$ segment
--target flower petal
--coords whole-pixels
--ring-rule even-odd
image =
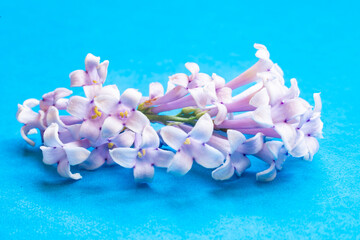
[[[182,149],[176,153],[169,166],[167,170],[167,172],[169,172],[175,175],[181,176],[186,174],[191,168],[193,163],[193,161],[192,157],[188,155],[186,151],[183,151]]]
[[[232,89],[228,87],[223,87],[219,89],[217,89],[217,97],[219,102],[228,103],[230,103],[232,100]]]
[[[39,105],[40,101],[36,99],[32,98],[28,99],[23,102],[23,106],[30,108],[32,108]]]
[[[304,160],[311,161],[312,161],[313,157],[317,152],[319,149],[319,144],[316,138],[311,137],[307,137],[304,139],[306,139],[305,143],[306,143],[308,150],[308,155],[304,156]]]
[[[275,166],[275,162],[272,162],[269,168],[263,171],[256,174],[256,180],[259,181],[264,182],[268,182],[274,180],[276,176],[277,172]]]
[[[89,112],[90,100],[86,98],[78,96],[74,96],[70,98],[67,110],[70,114],[81,119],[86,118]]]
[[[149,158],[151,159],[155,166],[165,168],[167,168],[171,162],[175,154],[172,152],[161,149],[155,148],[157,149],[149,149],[145,150],[148,152],[145,154],[149,154]]]
[[[94,170],[102,166],[105,162],[105,156],[108,155],[108,149],[106,145],[102,145],[92,150],[92,151],[87,160],[82,163],[81,166],[87,170]]]
[[[118,100],[119,102],[120,96],[120,92],[117,86],[118,85],[112,84],[114,85],[108,85],[104,87],[102,87],[101,92],[100,90],[99,96],[102,95],[107,95],[112,96]]]
[[[292,150],[296,142],[296,139],[297,135],[295,130],[294,127],[289,124],[283,123],[277,123],[279,124],[275,124],[275,130],[281,137],[287,150],[290,151]]]
[[[131,115],[127,118],[126,123],[126,127],[136,133],[141,133],[145,127],[146,126],[150,124],[150,123],[149,119],[141,112],[139,111],[135,111],[131,113]]]
[[[263,88],[263,89],[256,93],[251,99],[249,103],[251,105],[257,108],[261,106],[268,105],[269,105],[269,103],[270,99],[268,94],[266,88]]]
[[[43,156],[43,162],[48,165],[51,165],[61,161],[61,160],[66,158],[66,155],[64,150],[60,147],[49,147],[41,146],[40,149],[42,150]]]
[[[264,142],[264,137],[262,133],[258,133],[253,137],[248,139],[240,145],[239,146],[236,150],[244,154],[254,154],[258,152],[262,149]]]
[[[47,112],[46,119],[47,125],[49,125],[53,123],[57,123],[60,127],[65,128],[66,128],[66,126],[60,118],[58,109],[56,107],[52,106],[51,105]]]
[[[195,101],[198,107],[199,106],[201,108],[205,108],[208,98],[207,100],[207,95],[204,90],[204,89],[200,87],[196,87],[188,90]]]
[[[93,99],[100,94],[102,87],[102,85],[98,84],[91,84],[93,85],[89,85],[83,86],[83,89],[86,97],[91,100]]]
[[[135,181],[138,182],[151,182],[154,176],[154,167],[149,163],[145,161],[137,161],[133,171]]]
[[[97,57],[90,53],[88,53],[85,59],[85,67],[87,71],[91,71],[92,70],[98,66],[100,62],[100,57]]]
[[[188,81],[188,76],[186,74],[182,73],[179,73],[175,74],[169,77],[169,82],[172,84],[186,88],[188,85],[189,79]]]
[[[314,113],[315,112],[321,112],[322,108],[322,104],[321,100],[320,93],[314,93],[313,96],[315,103]]]
[[[104,138],[108,138],[116,136],[124,127],[124,125],[122,121],[117,117],[113,116],[109,117],[107,117],[104,122],[101,129],[101,136]]]
[[[213,171],[212,174],[213,179],[218,180],[226,180],[232,177],[234,173],[234,168],[232,164],[229,156],[228,155],[224,164]]]
[[[236,153],[232,154],[230,158],[233,166],[235,168],[235,172],[237,176],[241,176],[244,171],[251,166],[251,162],[250,161],[247,157],[240,153],[238,152],[234,152]]]
[[[246,140],[245,136],[240,132],[235,130],[229,129],[227,132],[227,136],[230,146],[230,153],[234,153],[239,146],[241,144],[245,142]]]
[[[227,116],[227,108],[224,104],[218,103],[217,102],[213,105],[217,106],[217,110],[218,110],[217,114],[214,120],[214,124],[217,125],[221,124],[226,118]]]
[[[139,147],[144,149],[145,148],[157,148],[160,144],[160,140],[158,135],[156,131],[149,125],[147,125],[144,129],[142,133],[142,141]]]
[[[187,134],[182,130],[178,128],[171,126],[166,126],[162,128],[161,127],[160,134],[162,138],[168,146],[169,146],[175,150],[179,150],[182,145],[186,139],[187,138]]]
[[[271,109],[270,105],[259,106],[254,112],[253,110],[252,119],[256,122],[260,125],[260,126],[265,128],[272,127],[273,125],[273,123],[271,115]]]
[[[202,117],[200,117],[198,121],[196,123],[193,129],[189,132],[189,136],[203,143],[208,142],[211,136],[212,136],[213,130],[213,126],[214,128],[213,122],[209,114],[205,113]]]
[[[114,161],[115,162],[123,167],[128,168],[133,168],[135,165],[138,151],[140,151],[138,149],[130,148],[114,148],[116,149],[109,150],[110,154],[110,155]]]
[[[81,125],[79,133],[79,137],[82,138],[88,139],[89,141],[94,142],[99,138],[100,132],[100,126],[95,121],[89,120],[85,120]]]
[[[216,101],[217,99],[217,95],[215,87],[215,83],[213,82],[214,81],[210,82],[204,86],[204,91],[207,95],[208,100],[212,101]]]
[[[200,165],[206,168],[215,168],[221,165],[224,161],[224,156],[221,152],[214,148],[206,144],[196,143],[198,142],[192,142],[189,146],[191,150],[191,152],[194,157],[196,162]]]
[[[254,48],[258,50],[255,55],[255,56],[259,58],[259,59],[268,60],[270,59],[270,55],[267,49],[264,45],[255,43],[254,46]]]
[[[161,83],[157,82],[152,82],[149,86],[149,98],[151,99],[159,97],[164,95],[164,89]]]
[[[109,62],[110,61],[106,60],[104,61],[100,64],[99,65],[97,68],[97,72],[99,77],[100,83],[104,84],[103,83],[105,82],[107,75]]]
[[[58,88],[54,90],[54,103],[55,103],[59,100],[72,94],[74,92],[66,88]]]
[[[35,122],[37,121],[39,116],[38,113],[37,113],[31,109],[22,105],[18,104],[18,109],[17,114],[16,116],[18,121],[21,123],[27,124],[31,122]]]
[[[215,84],[216,89],[217,89],[221,88],[225,86],[225,79],[218,75],[214,73],[212,74],[212,78]]]
[[[141,99],[142,95],[138,90],[131,88],[127,88],[121,96],[120,98],[121,104],[125,105],[125,106],[130,108],[133,109],[137,108],[138,105]]]
[[[30,127],[32,127],[28,125],[24,125],[23,127],[22,125],[20,132],[22,137],[26,142],[32,146],[35,146],[35,142],[26,136],[28,135],[30,130],[31,130]]]
[[[63,144],[60,140],[58,135],[59,127],[56,123],[52,123],[45,131],[43,135],[44,143],[45,146],[52,147],[61,147]]]
[[[116,147],[130,147],[133,145],[135,138],[135,133],[131,131],[127,130],[124,131],[124,132],[118,135],[112,139],[111,138],[111,142],[115,144]]]
[[[74,87],[78,87],[86,85],[91,83],[90,79],[88,75],[85,71],[81,70],[78,70],[71,72],[69,76],[70,77],[71,85],[69,86]]]
[[[191,74],[195,75],[195,74],[199,73],[200,69],[198,65],[198,64],[191,62],[187,62],[185,65],[185,66],[191,73]]]
[[[95,105],[99,107],[101,111],[102,111],[107,114],[110,114],[114,112],[119,103],[119,99],[113,96],[109,95],[100,95],[94,99]]]
[[[89,156],[91,152],[85,148],[79,147],[63,146],[65,147],[63,148],[65,151],[70,165],[77,165],[85,161]]]
[[[70,179],[78,180],[82,178],[82,176],[78,173],[74,173],[76,174],[71,173],[70,169],[70,165],[68,161],[67,160],[63,160],[58,163],[57,170],[60,176],[67,178],[72,178]]]

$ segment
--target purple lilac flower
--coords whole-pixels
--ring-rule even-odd
[[[141,134],[136,134],[136,139],[134,148],[124,147],[118,147],[110,150],[110,155],[116,163],[126,168],[133,168],[133,172],[135,181],[140,182],[148,182],[152,181],[154,174],[154,166],[160,167],[167,168],[170,162],[174,155],[172,152],[164,150],[158,148],[160,143],[159,137],[154,129],[149,125],[147,125]]]
[[[141,133],[144,127],[150,123],[147,117],[142,113],[136,109],[140,102],[142,95],[138,90],[129,88],[120,96],[120,94],[113,95],[109,95],[105,94],[99,96],[95,99],[95,103],[98,108],[109,116],[104,120],[101,130],[101,137],[106,138],[112,137],[121,132],[125,127],[137,133]]]
[[[210,116],[208,114],[204,114],[197,122],[192,130],[188,133],[187,133],[180,129],[172,126],[165,126],[160,131],[162,138],[165,142],[168,145],[176,151],[176,153],[168,168],[168,172],[171,172],[177,175],[185,175],[191,168],[194,160],[203,167],[210,168],[215,168],[222,164],[224,157],[221,152],[207,144],[207,143],[212,135],[213,129],[213,123]]]
[[[77,165],[81,163],[87,159],[90,153],[87,149],[81,146],[81,142],[74,142],[65,144],[60,140],[58,135],[59,127],[56,123],[52,123],[44,132],[44,146],[40,147],[43,153],[43,162],[48,165],[57,164],[57,170],[59,174],[63,177],[78,180],[82,178],[79,173],[72,174],[70,170],[70,165]]]

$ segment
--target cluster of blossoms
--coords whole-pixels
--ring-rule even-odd
[[[21,136],[31,145],[36,145],[27,135],[40,131],[43,142],[42,151],[44,164],[57,165],[57,172],[63,177],[77,180],[82,178],[79,173],[72,173],[70,166],[79,165],[86,170],[94,170],[106,164],[117,164],[125,168],[132,168],[135,180],[139,182],[150,182],[154,177],[154,167],[167,168],[167,171],[177,175],[184,175],[191,169],[194,161],[203,167],[214,169],[211,176],[217,180],[226,180],[235,175],[239,176],[252,164],[248,156],[253,156],[266,162],[270,167],[256,174],[257,181],[273,181],[287,158],[292,157],[311,160],[319,148],[318,138],[322,138],[321,101],[319,93],[314,94],[314,107],[299,96],[300,92],[296,80],[292,78],[290,88],[284,85],[283,73],[279,66],[273,63],[265,46],[255,43],[256,55],[259,59],[253,66],[226,84],[225,79],[215,74],[209,75],[200,72],[199,66],[195,63],[186,63],[185,66],[191,74],[180,73],[170,76],[166,92],[159,82],[150,83],[148,96],[143,96],[137,89],[127,89],[121,94],[116,85],[103,86],[107,75],[108,61],[100,62],[100,58],[88,53],[85,59],[85,70],[76,70],[70,74],[71,87],[83,87],[85,97],[77,96],[68,97],[73,92],[65,88],[58,88],[44,95],[41,100],[29,99],[18,105],[17,120],[25,125],[21,128]],[[246,90],[233,97],[232,90],[249,84]],[[165,125],[158,132],[154,129],[150,123],[159,123]],[[176,115],[165,115],[166,111],[179,110]],[[60,115],[59,110],[66,110],[67,115]],[[34,110],[37,105],[39,110]]]

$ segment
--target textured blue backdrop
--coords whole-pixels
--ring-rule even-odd
[[[359,22],[357,1],[298,2],[294,3],[266,1],[250,3],[208,1],[204,2],[184,1],[128,2],[87,1],[81,4],[68,1],[57,3],[26,1],[22,2],[0,1],[0,58],[2,91],[1,97],[0,140],[0,238],[57,238],[68,237],[85,238],[99,236],[105,237],[162,238],[208,238],[223,237],[229,239],[252,237],[286,238],[303,237],[359,238],[360,215],[359,92]],[[147,85],[154,80],[166,83],[168,74],[185,71],[183,64],[188,61],[197,61],[202,70],[209,73],[215,72],[229,80],[256,61],[252,45],[256,42],[265,44],[270,51],[273,60],[283,68],[287,82],[292,77],[297,78],[304,98],[312,102],[312,93],[322,91],[323,104],[324,138],[319,152],[311,163],[300,160],[289,160],[274,182],[265,184],[255,182],[255,172],[265,166],[258,162],[241,178],[221,183],[211,180],[210,171],[196,168],[183,178],[177,178],[157,169],[153,184],[137,186],[133,182],[131,170],[118,167],[103,168],[95,172],[82,172],[83,180],[76,182],[64,180],[57,176],[55,167],[42,165],[41,150],[26,145],[19,135],[20,124],[15,119],[16,105],[31,97],[40,98],[42,94],[58,87],[69,87],[68,73],[76,69],[83,69],[85,55],[90,52],[110,61],[108,83],[116,83],[122,91],[128,87],[136,87],[147,94]]]

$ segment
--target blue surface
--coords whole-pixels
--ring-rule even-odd
[[[1,97],[0,206],[0,239],[47,238],[129,237],[136,238],[212,238],[239,239],[244,237],[291,238],[309,237],[314,238],[359,238],[360,215],[359,92],[359,5],[357,1],[276,3],[272,1],[248,3],[229,2],[225,3],[184,1],[136,2],[132,3],[97,1],[80,4],[66,1],[56,4],[45,1],[37,3],[30,1],[19,2],[1,1],[0,6],[0,58],[2,91]],[[120,167],[104,168],[94,172],[82,171],[83,179],[77,183],[59,178],[54,167],[42,164],[41,150],[26,145],[19,133],[21,125],[15,120],[16,104],[33,97],[40,98],[42,94],[59,87],[69,87],[68,75],[72,70],[84,68],[84,57],[90,52],[110,61],[108,83],[116,83],[121,90],[134,86],[146,93],[148,84],[154,80],[166,83],[168,75],[185,71],[183,64],[188,61],[197,61],[204,72],[214,72],[230,80],[256,61],[252,45],[256,42],[265,44],[270,51],[272,59],[283,68],[287,81],[293,77],[297,78],[304,98],[312,102],[312,92],[322,92],[323,106],[324,135],[319,152],[311,163],[290,159],[274,181],[266,184],[255,182],[255,172],[265,167],[261,162],[255,163],[242,178],[221,183],[211,180],[210,171],[196,168],[182,179],[166,174],[164,170],[157,168],[154,181],[151,185],[134,185],[131,171]]]

